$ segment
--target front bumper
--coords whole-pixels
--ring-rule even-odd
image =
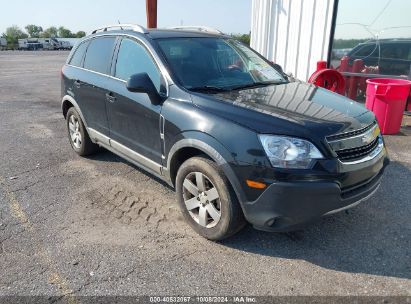
[[[385,168],[389,161],[385,159],[378,173],[362,182],[350,187],[343,188],[335,181],[308,181],[276,182],[272,184],[254,201],[243,204],[243,210],[246,218],[256,229],[273,232],[290,231],[298,228],[323,216],[338,212],[352,207],[372,196],[378,189]]]

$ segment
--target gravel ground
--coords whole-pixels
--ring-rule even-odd
[[[400,295],[411,296],[411,129],[405,126],[399,136],[387,136],[386,141],[392,162],[387,171],[377,195],[348,212],[326,218],[298,232],[285,234],[273,234],[257,231],[249,227],[231,239],[218,243],[209,242],[193,233],[183,220],[177,209],[174,190],[148,174],[109,152],[105,151],[88,158],[80,158],[70,148],[60,107],[60,71],[68,52],[0,52],[0,270],[0,295],[41,295],[70,297],[74,295],[336,295],[379,295],[383,296]]]

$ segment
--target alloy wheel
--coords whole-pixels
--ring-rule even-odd
[[[221,204],[219,195],[217,189],[206,175],[200,172],[191,172],[185,177],[183,184],[183,198],[187,209],[190,215],[196,223],[197,222],[201,227],[211,228],[216,226],[220,220],[221,216]]]
[[[82,148],[81,147],[82,142],[82,138],[80,130],[80,123],[78,119],[78,118],[73,115],[72,114],[69,118],[69,129],[70,137],[74,147],[78,149]]]

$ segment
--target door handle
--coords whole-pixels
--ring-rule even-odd
[[[78,80],[77,79],[74,83],[74,84],[76,88],[80,88],[81,86],[81,82]]]
[[[110,102],[112,103],[116,101],[116,97],[112,95],[114,94],[110,92],[111,93],[106,93],[106,99]]]

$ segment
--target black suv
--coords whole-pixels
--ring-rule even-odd
[[[379,68],[379,73],[386,75],[409,75],[411,63],[411,39],[382,39],[380,40],[371,40],[364,43],[361,43],[354,47],[347,55],[349,58],[349,63],[352,64],[354,60],[359,59],[363,60],[364,64],[367,66],[374,66]]]
[[[378,188],[383,171],[388,162],[383,140],[373,113],[344,97],[307,83],[289,80],[282,70],[242,43],[210,29],[146,29],[136,25],[118,25],[97,30],[81,41],[72,51],[62,70],[62,110],[67,122],[68,134],[72,148],[81,156],[95,152],[98,146],[108,149],[175,187],[181,211],[194,230],[208,239],[219,240],[236,233],[248,222],[258,229],[269,231],[284,231],[296,229],[305,223],[353,206],[374,194]]]

